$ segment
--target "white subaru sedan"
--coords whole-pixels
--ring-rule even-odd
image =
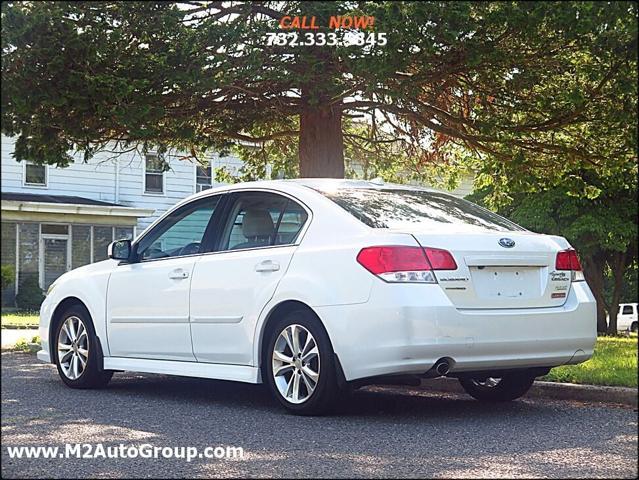
[[[468,394],[482,401],[510,401],[525,394],[537,376],[546,374],[553,366],[581,363],[591,357],[596,337],[596,303],[583,277],[577,254],[563,237],[535,234],[475,204],[435,190],[362,181],[308,179],[237,184],[202,192],[180,202],[133,241],[119,240],[109,245],[109,259],[68,272],[53,283],[41,308],[39,360],[56,364],[63,383],[76,389],[106,386],[115,371],[130,371],[265,383],[282,406],[297,414],[318,414],[330,408],[341,390],[376,383],[410,383],[441,376],[457,377]]]

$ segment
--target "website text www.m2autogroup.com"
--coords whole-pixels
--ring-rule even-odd
[[[62,446],[6,446],[9,458],[14,459],[35,459],[40,458],[45,459],[58,458],[67,459],[71,458],[80,459],[132,459],[137,458],[160,459],[181,459],[187,462],[197,459],[244,459],[244,452],[242,447],[226,446],[206,447],[201,449],[193,446],[154,446],[150,444],[132,445],[120,444],[116,445],[69,443]]]

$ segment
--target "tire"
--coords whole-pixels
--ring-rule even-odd
[[[68,387],[81,389],[100,388],[106,386],[113,375],[113,371],[106,371],[102,369],[103,361],[101,349],[89,313],[85,307],[80,305],[74,305],[64,312],[55,330],[53,353],[58,372],[62,380]]]
[[[334,407],[338,392],[337,377],[334,353],[329,338],[322,324],[312,312],[301,308],[288,313],[276,321],[268,331],[262,356],[262,377],[266,382],[272,395],[288,412],[299,415],[319,415],[327,413]],[[299,347],[296,351],[304,354],[298,358],[293,354],[294,335],[297,335]],[[314,383],[312,373],[318,373]],[[311,342],[305,345],[309,340],[309,332],[311,337]],[[312,354],[313,350],[317,350],[317,355]],[[297,384],[294,378],[297,374]],[[276,370],[279,374],[275,375]]]
[[[502,402],[515,400],[526,394],[533,384],[535,377],[526,373],[519,373],[517,374],[512,374],[499,378],[487,378],[483,379],[463,378],[459,378],[459,382],[467,393],[479,401],[492,402]]]
[[[638,331],[638,322],[633,322],[630,327],[630,332],[637,333]]]

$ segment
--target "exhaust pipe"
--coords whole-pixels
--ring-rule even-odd
[[[449,360],[443,359],[437,362],[434,367],[436,372],[441,376],[443,376],[447,375],[450,369],[450,365],[448,361]]]
[[[444,376],[448,374],[450,370],[450,363],[449,359],[445,358],[441,358],[422,376],[425,378],[434,378]]]

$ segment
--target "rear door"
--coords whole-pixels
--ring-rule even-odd
[[[195,265],[190,297],[191,314],[190,321],[194,356],[201,362],[248,365],[253,363],[253,343],[255,328],[260,312],[273,295],[291,260],[309,216],[309,212],[295,200],[275,193],[263,191],[244,191],[230,194],[224,223],[220,226],[216,251],[201,257]]]

